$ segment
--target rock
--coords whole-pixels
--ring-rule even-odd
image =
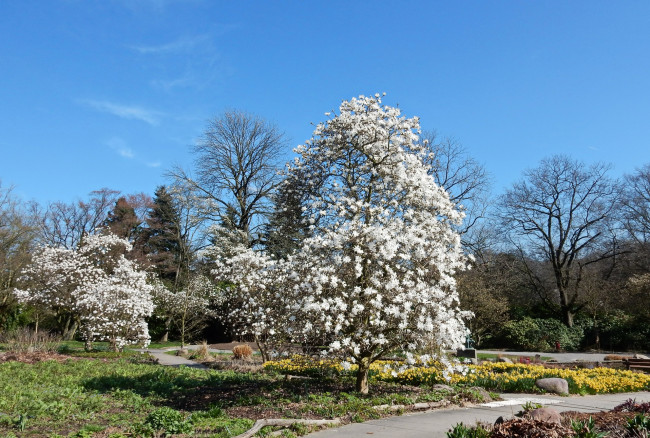
[[[535,383],[538,387],[548,392],[551,392],[559,394],[569,394],[569,388],[568,383],[565,379],[559,378],[545,378],[541,379],[538,379]]]
[[[497,362],[508,363],[514,363],[509,358],[505,357],[497,357]]]
[[[561,424],[561,417],[558,411],[551,408],[540,408],[534,409],[528,412],[529,417],[534,420],[543,421],[549,423]]]
[[[492,398],[489,393],[488,391],[481,387],[471,387],[470,389],[476,393],[478,393],[479,397],[481,398],[480,402],[487,402],[492,400]]]
[[[176,355],[177,356],[184,356],[188,354],[189,353],[188,349],[184,348],[177,350]]]
[[[438,391],[443,391],[454,392],[454,389],[451,387],[447,385],[443,384],[436,384],[432,386],[432,389]]]
[[[650,359],[650,357],[647,356],[642,354],[635,354],[633,358],[636,359]]]

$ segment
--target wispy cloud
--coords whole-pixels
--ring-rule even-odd
[[[134,12],[146,13],[150,14],[152,11],[161,14],[166,12],[172,5],[178,4],[182,7],[189,3],[202,3],[204,0],[140,0],[136,1],[132,0],[118,0],[118,2],[123,4],[123,6]]]
[[[161,162],[157,161],[153,162],[147,162],[145,163],[147,167],[156,168],[161,166]]]
[[[107,101],[89,100],[80,100],[81,103],[91,107],[99,111],[105,112],[122,118],[142,121],[154,126],[159,124],[159,120],[162,114],[159,112],[137,106],[119,104]]]
[[[171,79],[167,80],[163,79],[155,79],[151,81],[151,85],[156,88],[160,88],[166,91],[169,91],[175,88],[182,88],[194,86],[196,85],[197,81],[188,71],[183,76],[175,79]]]
[[[131,159],[135,157],[135,155],[132,149],[128,147],[126,143],[122,138],[118,137],[113,137],[106,141],[106,145],[117,153],[124,158]]]
[[[143,54],[161,54],[183,52],[191,50],[195,47],[209,40],[209,36],[206,34],[190,37],[182,37],[170,42],[163,44],[145,46],[147,45],[129,46],[134,50]]]

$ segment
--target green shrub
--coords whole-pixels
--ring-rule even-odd
[[[595,339],[597,334],[600,341],[600,346],[604,349],[616,351],[650,350],[650,327],[642,317],[628,315],[621,311],[615,311],[610,314],[601,318],[598,322],[597,329],[589,326],[589,334],[591,339]]]
[[[525,316],[522,320],[511,321],[504,325],[504,332],[505,338],[511,348],[521,349],[531,351],[551,351],[555,349],[555,342],[559,342],[562,349],[572,351],[578,349],[582,341],[584,334],[582,328],[578,327],[569,328],[560,321],[553,319],[536,319]]]

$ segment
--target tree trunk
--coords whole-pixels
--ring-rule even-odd
[[[368,378],[370,362],[370,357],[362,357],[358,362],[358,367],[356,382],[356,391],[362,394],[368,394],[369,389],[368,382]]]
[[[574,315],[569,302],[566,290],[560,289],[559,290],[560,305],[562,317],[564,324],[568,327],[573,327],[573,319]]]
[[[181,349],[184,348],[185,344],[185,316],[184,314],[181,320],[181,331]]]
[[[261,354],[263,363],[265,363],[270,360],[269,355],[268,357],[268,352],[265,345],[260,339],[258,335],[254,335],[254,339],[260,353]]]
[[[570,309],[568,306],[562,306],[562,313],[563,321],[566,326],[570,328],[573,327],[574,323],[574,314]]]
[[[162,343],[167,343],[169,339],[169,335],[172,319],[171,315],[170,317],[169,317],[165,320],[165,324],[164,325],[165,329],[164,333],[160,339],[161,344]]]
[[[64,340],[68,341],[73,340],[76,333],[76,331],[78,327],[78,322],[76,321],[72,321],[72,317],[68,317],[62,336]]]

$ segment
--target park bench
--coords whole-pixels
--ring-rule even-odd
[[[646,372],[650,372],[650,359],[625,358],[624,362],[628,370],[638,370]]]

